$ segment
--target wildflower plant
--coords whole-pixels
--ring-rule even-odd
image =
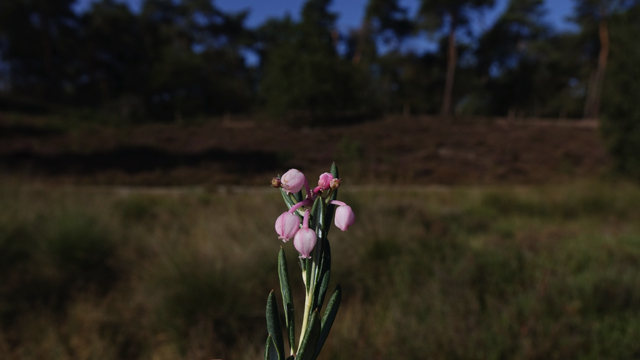
[[[300,255],[298,260],[305,289],[305,300],[303,312],[302,328],[296,343],[295,318],[293,301],[284,249],[280,249],[278,260],[278,272],[283,303],[286,333],[291,354],[286,358],[279,312],[274,291],[269,294],[267,302],[266,315],[268,333],[264,356],[265,360],[316,360],[327,338],[339,308],[341,297],[341,287],[337,285],[329,300],[323,313],[321,313],[328,287],[331,269],[331,256],[330,245],[327,237],[331,221],[335,217],[335,225],[344,232],[354,223],[355,217],[350,207],[343,202],[336,200],[340,183],[337,166],[333,163],[330,173],[320,175],[317,187],[311,189],[305,175],[294,168],[272,180],[272,186],[279,188],[285,203],[289,209],[278,217],[275,223],[275,228],[280,240],[286,243],[293,239],[293,245]]]

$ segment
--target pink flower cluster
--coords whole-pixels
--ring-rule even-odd
[[[324,173],[319,177],[318,186],[311,190],[303,173],[295,169],[291,169],[284,174],[281,178],[275,178],[272,182],[273,186],[278,187],[282,187],[285,192],[290,193],[296,193],[306,187],[307,196],[305,200],[299,202],[278,217],[275,223],[275,228],[280,240],[286,242],[293,238],[294,247],[300,254],[301,258],[311,258],[310,254],[315,246],[317,241],[317,237],[315,231],[309,228],[309,223],[310,211],[306,208],[301,226],[299,217],[295,213],[300,207],[312,205],[314,200],[324,192],[334,190],[338,188],[340,184],[340,179],[335,178],[329,173]],[[343,202],[331,199],[330,204],[338,205],[335,211],[334,221],[336,226],[344,232],[355,222],[355,217],[351,208]]]

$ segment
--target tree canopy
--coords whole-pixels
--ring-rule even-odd
[[[481,28],[471,25],[496,3],[492,0],[422,0],[415,14],[397,0],[368,0],[360,27],[344,32],[338,31],[330,0],[306,0],[297,18],[287,15],[269,19],[255,29],[246,26],[248,11],[227,13],[208,0],[144,0],[136,13],[117,0],[98,0],[84,13],[73,12],[73,0],[17,0],[0,2],[0,110],[34,108],[60,112],[69,109],[87,109],[132,121],[162,120],[167,121],[224,114],[265,112],[278,119],[344,119],[385,113],[506,116],[517,117],[597,117],[601,109],[606,117],[621,117],[621,113],[633,114],[640,105],[626,101],[623,90],[634,86],[624,74],[631,73],[640,18],[637,0],[576,0],[573,16],[577,31],[559,31],[548,24],[544,0],[512,0],[493,22]],[[433,44],[427,50],[409,46],[422,38]]]

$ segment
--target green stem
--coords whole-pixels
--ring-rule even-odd
[[[312,293],[307,292],[306,295],[305,299],[304,314],[302,326],[298,348],[299,349],[301,345],[305,335],[309,319],[310,309],[312,301]]]

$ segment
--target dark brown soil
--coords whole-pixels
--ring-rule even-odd
[[[560,182],[579,177],[597,177],[607,172],[611,162],[594,123],[580,122],[526,121],[517,122],[495,119],[446,119],[431,117],[390,118],[346,126],[293,128],[249,121],[214,121],[197,125],[151,124],[123,127],[81,126],[68,130],[46,126],[46,121],[9,121],[10,116],[0,114],[0,171],[10,177],[49,183],[142,185],[204,185],[227,184],[249,185],[268,184],[272,177],[293,167],[306,171],[311,179],[329,169],[331,162],[336,160],[341,170],[341,175],[352,183],[422,184],[523,184]]]

